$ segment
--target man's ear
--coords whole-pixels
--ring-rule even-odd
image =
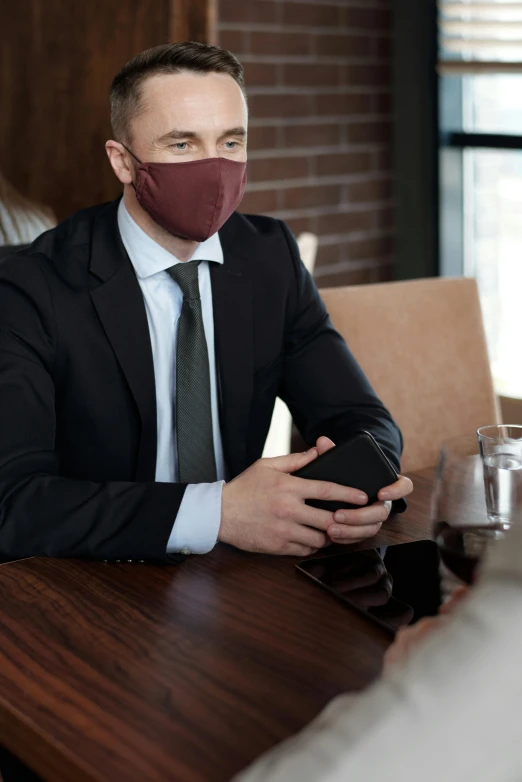
[[[133,169],[125,149],[121,143],[113,140],[108,140],[105,145],[106,152],[114,172],[121,183],[125,185],[132,184],[134,177]]]

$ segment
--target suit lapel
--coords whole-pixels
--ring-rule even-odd
[[[228,247],[227,237],[221,233],[225,260],[223,265],[211,264],[211,272],[216,356],[220,389],[220,420],[225,457],[231,476],[236,475],[247,467],[246,451],[249,420],[253,388],[253,322],[251,282],[245,271],[245,262]]]
[[[100,216],[93,233],[90,271],[103,282],[90,293],[92,301],[137,405],[142,426],[136,477],[138,481],[155,480],[157,441],[156,396],[151,343],[143,297],[131,263],[123,246],[117,225],[117,201]],[[247,273],[249,258],[236,251],[238,219],[234,214],[219,233],[224,253],[224,264],[210,264],[215,332],[215,346],[219,385],[220,421],[225,456],[230,475],[235,476],[247,467],[247,437],[253,390],[253,346],[254,332],[251,282]],[[242,248],[244,253],[248,237],[243,237]]]
[[[148,325],[142,293],[131,263],[122,244],[117,225],[115,211],[110,220],[107,215],[95,228],[92,245],[91,272],[103,280],[102,284],[91,291],[90,295],[97,313],[136,403],[141,421],[141,435],[137,462],[136,481],[151,481],[155,479],[157,439],[156,397],[153,359]]]

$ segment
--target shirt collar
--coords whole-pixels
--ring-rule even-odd
[[[143,279],[164,271],[181,261],[151,238],[133,219],[126,208],[122,197],[118,209],[118,225],[122,240],[138,278]],[[217,232],[206,240],[200,243],[189,260],[203,260],[223,264],[224,260],[223,252],[219,236]]]

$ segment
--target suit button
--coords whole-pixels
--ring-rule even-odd
[[[184,555],[191,555],[192,552],[191,551],[189,548],[186,547],[181,549],[181,553]]]

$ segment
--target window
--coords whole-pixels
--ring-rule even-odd
[[[519,332],[518,299],[522,292],[522,2],[471,0],[448,2],[443,0],[439,5],[439,40],[440,112],[441,272],[447,274],[464,274],[476,277],[479,286],[494,377],[498,392],[506,395],[522,397],[522,364],[518,356]]]

